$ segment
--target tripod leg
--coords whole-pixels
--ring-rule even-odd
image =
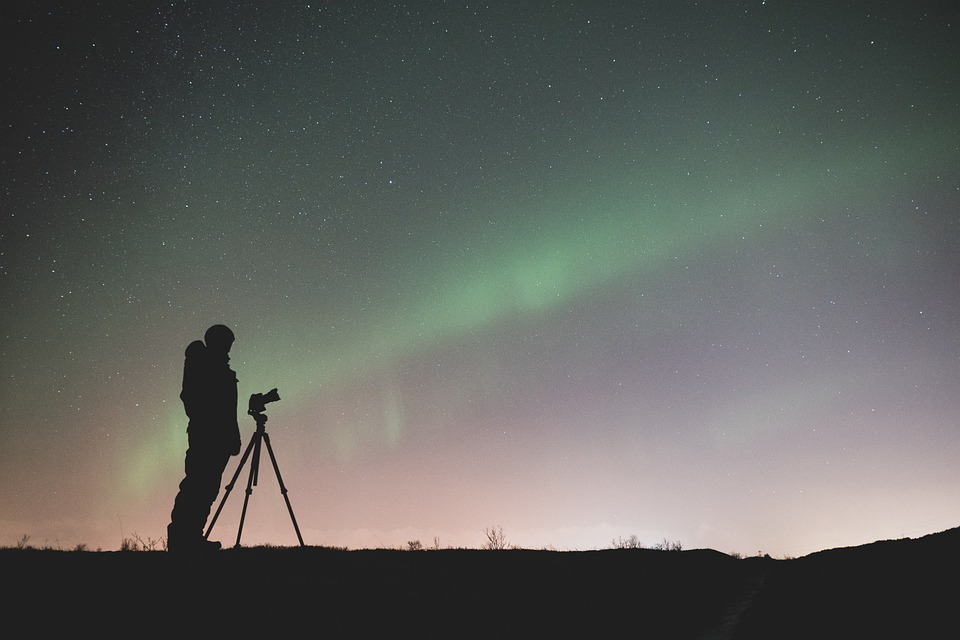
[[[250,470],[239,524],[236,542],[236,547],[240,546],[241,535],[250,496],[252,493],[252,486],[256,484],[256,479],[258,475],[258,469],[260,456],[261,440],[265,433],[257,431],[254,435],[254,450],[253,459]]]
[[[287,495],[287,490],[283,482],[281,475],[270,441],[268,433],[264,432],[263,437],[266,443],[268,452],[270,456],[272,464],[276,474],[278,482],[300,544],[300,546],[305,546],[289,499]]]
[[[207,528],[204,537],[208,538],[222,510],[224,505],[238,478],[242,469],[248,458],[254,446],[254,441],[256,438],[256,432],[251,439],[243,455],[231,480],[225,487],[225,492],[215,513]]]

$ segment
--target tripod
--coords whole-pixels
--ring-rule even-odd
[[[261,412],[251,409],[248,413],[254,418],[257,428],[252,437],[229,484],[225,488],[225,493],[203,537],[208,538],[232,489],[236,482],[244,465],[252,452],[253,453],[239,525],[236,543],[236,547],[240,546],[241,535],[250,496],[253,491],[252,487],[257,485],[261,448],[261,443],[265,443],[288,511],[301,546],[305,546],[284,484],[279,469],[265,426],[268,417]]]

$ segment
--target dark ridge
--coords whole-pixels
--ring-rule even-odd
[[[77,630],[109,630],[114,635],[176,633],[211,634],[215,637],[317,633],[337,637],[364,637],[405,632],[421,637],[608,637],[628,635],[661,639],[855,638],[934,637],[933,630],[952,629],[952,608],[959,594],[951,575],[957,565],[960,528],[934,535],[824,551],[793,560],[739,559],[711,550],[668,551],[630,549],[578,552],[455,549],[420,551],[378,550],[349,551],[316,547],[233,548],[192,558],[158,552],[93,552],[2,549],[0,561],[9,595],[4,601],[10,624],[40,638]]]
[[[7,611],[24,613],[48,606],[51,616],[27,614],[20,619],[32,636],[42,636],[79,629],[112,629],[124,633],[188,631],[217,637],[314,632],[332,637],[360,637],[404,631],[423,637],[470,637],[480,633],[506,637],[540,637],[581,633],[587,636],[654,632],[658,638],[689,638],[712,626],[757,572],[756,566],[714,551],[610,550],[591,552],[444,550],[418,551],[374,550],[345,551],[312,547],[229,549],[202,557],[182,558],[159,552],[72,552],[1,550],[0,563],[14,595],[6,600]]]
[[[742,615],[733,637],[737,640],[808,638],[916,638],[957,637],[956,623],[952,612],[960,598],[955,574],[960,562],[960,529],[953,529],[915,539],[881,541],[861,546],[824,550],[795,560],[776,563],[750,608]]]

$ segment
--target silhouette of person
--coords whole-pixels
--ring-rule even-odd
[[[237,380],[235,372],[229,368],[229,351],[235,339],[233,332],[225,325],[213,325],[205,332],[204,341],[195,341],[189,344],[185,351],[181,397],[188,420],[188,447],[185,457],[185,475],[180,483],[168,527],[167,546],[169,552],[188,552],[220,549],[220,542],[205,540],[203,529],[214,501],[219,493],[222,476],[230,457],[239,453],[241,445],[237,414]]]

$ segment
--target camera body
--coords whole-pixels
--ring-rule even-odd
[[[264,394],[256,393],[251,395],[248,404],[248,414],[254,415],[263,412],[266,404],[280,400],[280,397],[276,388]]]

